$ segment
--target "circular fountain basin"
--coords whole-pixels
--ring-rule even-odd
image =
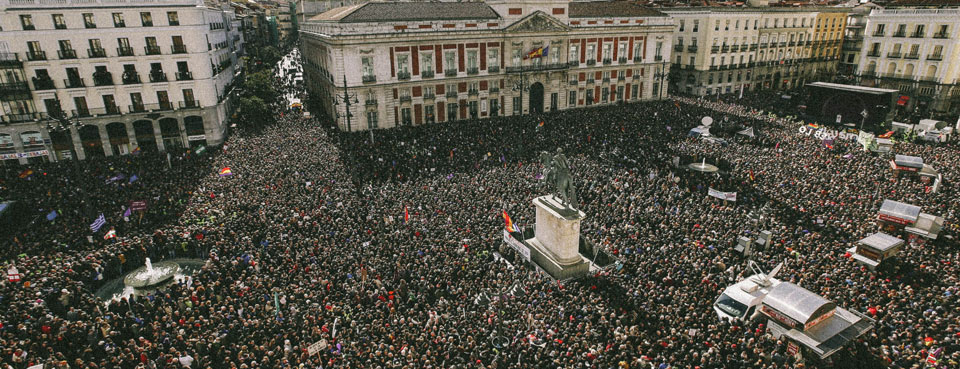
[[[707,173],[713,173],[718,171],[718,167],[711,164],[701,163],[693,163],[688,165],[688,168],[695,171]]]
[[[137,289],[148,288],[161,284],[168,281],[173,278],[180,269],[179,263],[169,261],[163,261],[152,265],[152,270],[146,266],[139,268],[128,274],[123,278],[123,283],[127,286],[132,287]]]

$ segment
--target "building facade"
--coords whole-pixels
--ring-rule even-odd
[[[800,86],[809,81],[829,79],[835,71],[844,30],[847,9],[815,7],[761,7],[746,8],[714,7],[671,8],[663,10],[675,19],[671,83],[671,88],[674,92],[699,96],[735,93],[767,88],[786,89]]]
[[[671,44],[672,20],[664,14],[632,3],[615,1],[573,2],[559,0],[515,1],[419,3],[415,2],[367,3],[333,9],[310,19],[301,26],[301,44],[307,88],[343,130],[352,131],[506,115],[515,115],[559,110],[592,105],[660,98],[666,94],[663,76],[668,72]]]
[[[920,113],[937,112],[955,113],[960,111],[960,92],[957,87],[960,70],[960,40],[957,32],[960,27],[960,8],[938,8],[934,9],[912,8],[872,9],[867,18],[857,77],[858,82],[865,86],[898,89],[903,97],[898,100],[898,109],[904,112],[911,112],[917,109]]]
[[[222,142],[231,105],[230,96],[243,41],[238,21],[231,9],[208,8],[199,0],[129,0],[122,3],[104,0],[0,0],[0,107],[0,157],[5,165],[36,161],[123,155],[136,151],[161,151],[175,147],[218,144]]]

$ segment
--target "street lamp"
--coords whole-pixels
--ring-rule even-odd
[[[654,75],[654,78],[659,80],[657,87],[658,100],[662,99],[663,81],[668,74],[666,70],[666,66],[667,62],[663,61],[657,71]]]
[[[50,120],[45,121],[47,122],[46,128],[48,132],[66,133],[68,136],[72,136],[71,132],[71,128],[75,128],[79,136],[81,128],[86,125],[76,116],[70,117],[65,116],[62,110],[58,110],[48,114]],[[77,186],[80,192],[84,211],[84,216],[89,216],[92,214],[88,197],[84,189],[79,162],[79,151],[82,150],[82,143],[80,148],[74,147],[74,152],[72,157],[74,176],[77,180]]]
[[[334,94],[334,105],[338,106],[341,102],[345,104],[347,124],[348,132],[352,132],[352,128],[351,119],[353,115],[350,110],[351,105],[359,102],[355,94],[350,94],[347,88],[347,82],[345,74],[343,77],[344,86],[343,87],[343,95],[338,95]],[[340,118],[339,112],[337,112],[337,117]]]
[[[513,81],[513,85],[512,90],[520,93],[520,97],[519,101],[520,103],[520,107],[518,110],[520,113],[520,115],[523,115],[522,103],[523,97],[523,91],[529,91],[529,84],[525,77],[525,75],[522,67],[521,66],[519,78],[515,78]]]

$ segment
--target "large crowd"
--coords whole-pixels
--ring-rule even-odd
[[[321,120],[287,110],[272,127],[248,132],[239,126],[221,148],[174,153],[169,166],[165,155],[145,154],[82,162],[80,171],[59,162],[32,167],[33,174],[20,179],[24,167],[3,169],[0,196],[29,204],[36,214],[59,213],[51,222],[42,216],[2,242],[4,267],[16,266],[23,279],[0,284],[0,366],[21,369],[40,363],[52,368],[783,368],[811,366],[787,354],[787,343],[769,336],[762,321],[720,322],[711,306],[724,287],[751,273],[743,256],[734,250],[736,237],[756,231],[750,215],[764,207],[769,215],[763,226],[773,232],[772,244],[751,257],[766,270],[785,260],[779,276],[877,320],[874,329],[834,356],[834,368],[919,368],[933,348],[944,347],[943,363],[960,362],[960,305],[957,300],[960,253],[956,244],[958,147],[899,143],[896,152],[919,155],[942,172],[946,181],[936,194],[912,179],[892,179],[886,159],[839,140],[831,150],[818,140],[797,133],[798,122],[769,114],[765,106],[680,99],[561,111],[545,114],[378,130],[375,143],[365,133],[341,134]],[[584,219],[582,233],[619,259],[617,266],[577,280],[557,282],[534,271],[502,243],[503,210],[523,227],[534,223],[532,199],[548,192],[539,177],[538,153],[560,149],[570,158]],[[947,219],[939,242],[916,242],[904,249],[894,270],[870,273],[844,254],[851,243],[877,230],[874,216],[885,197],[911,203]],[[98,300],[94,292],[105,282],[142,265],[145,256],[157,260],[183,257],[205,259],[206,265],[194,275],[147,296],[111,301]],[[752,126],[758,137],[713,143],[686,136],[704,115],[713,117],[718,134]],[[706,175],[674,167],[674,157],[723,164],[723,173]],[[708,187],[738,192],[737,203],[720,202],[705,195]],[[147,199],[148,210],[123,217],[129,201]],[[94,235],[88,225],[102,212],[108,223]],[[278,90],[296,94],[283,77]],[[324,342],[317,354],[309,355],[309,345]],[[101,237],[111,227],[118,238]]]

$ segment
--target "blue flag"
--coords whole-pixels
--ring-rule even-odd
[[[133,174],[129,179],[128,184],[137,181],[139,179],[137,175],[135,174]]]
[[[47,214],[46,219],[49,221],[53,221],[56,217],[57,219],[58,214],[56,210],[54,210]]]

